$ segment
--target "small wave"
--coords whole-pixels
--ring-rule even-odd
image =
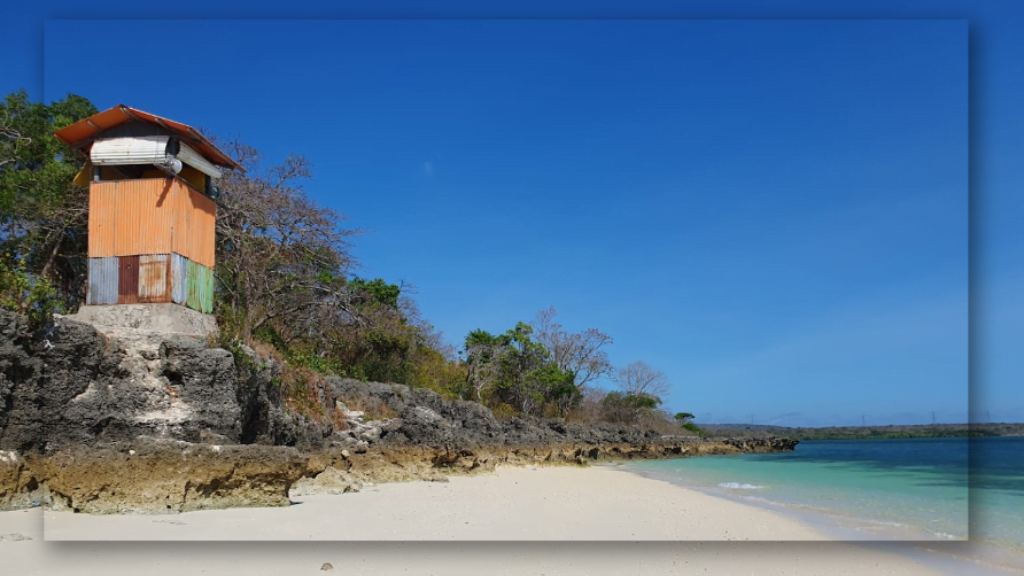
[[[757,490],[762,489],[765,487],[750,484],[746,483],[728,482],[724,482],[716,485],[719,487],[731,489],[750,490]]]
[[[884,526],[902,528],[906,526],[899,522],[883,520],[867,519],[862,519],[867,523],[871,524]]]

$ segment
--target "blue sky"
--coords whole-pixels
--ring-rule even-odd
[[[640,358],[665,371],[676,386],[668,406],[695,411],[705,421],[740,420],[802,424],[893,422],[965,419],[967,392],[967,30],[965,21],[633,21],[227,22],[158,23],[50,22],[46,25],[46,99],[77,91],[103,107],[122,102],[222,133],[236,132],[274,158],[295,150],[313,159],[318,177],[306,186],[313,197],[351,216],[351,225],[374,230],[356,241],[364,274],[415,283],[424,314],[455,341],[474,327],[500,331],[552,304],[569,328],[599,327],[617,339],[609,353],[618,365]],[[979,180],[985,182],[982,223],[972,215],[973,338],[989,342],[972,357],[975,413],[1019,420],[1022,412],[1012,343],[1020,341],[1019,236],[1012,216],[1021,206],[1009,193],[1020,171],[1010,162],[1013,132],[991,121],[983,134],[990,171],[971,174],[976,213]],[[218,61],[202,90],[171,92],[152,69],[154,52],[184,26],[209,41],[176,45],[172,62]],[[66,53],[110,29],[123,42],[132,27],[137,48],[118,56],[119,74],[101,74]],[[1001,103],[1008,80],[987,67],[985,99]],[[43,93],[27,65],[23,82],[6,75],[2,82]],[[1014,72],[1005,51],[988,50],[989,60]],[[987,297],[978,305],[979,260]],[[952,9],[921,16],[971,17]]]

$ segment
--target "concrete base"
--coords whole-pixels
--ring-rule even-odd
[[[64,316],[69,319],[93,325],[102,333],[129,331],[152,333],[183,334],[192,336],[209,337],[217,332],[217,325],[214,317],[177,304],[169,303],[151,304],[100,305],[82,306],[76,314]]]

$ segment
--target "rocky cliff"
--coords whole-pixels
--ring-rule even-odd
[[[102,334],[88,325],[61,318],[43,333],[32,333],[23,317],[0,310],[0,509],[38,504],[87,512],[169,512],[230,506],[288,504],[289,493],[357,491],[365,483],[417,479],[444,480],[447,474],[481,472],[500,464],[545,463],[583,464],[598,459],[676,457],[702,454],[793,449],[794,442],[774,438],[700,440],[692,436],[668,436],[630,426],[572,423],[557,419],[520,419],[500,423],[486,407],[474,402],[444,399],[431,390],[329,377],[305,416],[287,407],[280,394],[280,366],[243,347],[234,354],[193,338],[130,331]]]

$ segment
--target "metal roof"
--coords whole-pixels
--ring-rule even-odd
[[[134,120],[154,124],[176,134],[182,141],[187,142],[214,164],[244,171],[243,167],[218,148],[198,131],[190,126],[165,118],[123,105],[118,105],[70,125],[55,132],[55,134],[60,140],[73,147],[80,148],[89,144],[104,132],[113,128]]]

